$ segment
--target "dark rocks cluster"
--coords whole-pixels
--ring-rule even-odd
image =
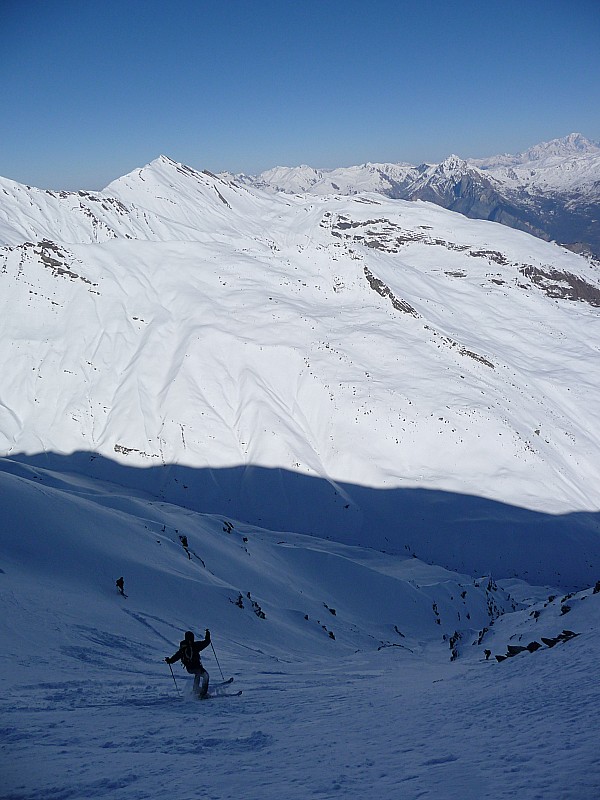
[[[540,637],[542,643],[535,640],[525,646],[515,645],[508,645],[506,655],[495,655],[496,660],[500,662],[525,652],[533,653],[540,649],[542,649],[544,645],[549,648],[554,647],[557,643],[565,642],[579,635],[571,630],[564,630],[558,636],[550,638],[548,637]],[[486,649],[486,659],[489,658],[490,651]]]
[[[250,601],[250,605],[251,609],[256,616],[260,619],[266,619],[266,615],[256,600],[253,599],[250,592],[247,592],[246,595],[247,600]],[[238,607],[238,608],[243,609],[245,608],[244,598],[241,592],[235,600],[231,600],[229,601]]]

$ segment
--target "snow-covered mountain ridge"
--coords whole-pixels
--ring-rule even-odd
[[[277,191],[351,195],[363,191],[377,192],[393,198],[426,200],[462,213],[471,218],[491,220],[532,233],[542,238],[556,240],[577,251],[600,257],[599,209],[600,205],[600,145],[575,132],[563,138],[539,144],[518,155],[504,155],[481,159],[463,159],[453,154],[439,164],[371,164],[331,170],[316,170],[306,166],[291,168],[278,167],[255,176],[228,176],[243,184]]]
[[[264,194],[161,157],[97,193],[52,193],[4,182],[0,278],[3,282],[0,359],[5,377],[0,428],[3,455],[90,452],[85,470],[94,475],[96,454],[126,465],[159,468],[144,474],[159,495],[200,510],[211,510],[275,529],[341,535],[349,545],[374,541],[392,525],[405,489],[428,489],[474,496],[553,514],[596,510],[599,500],[597,365],[599,278],[590,263],[568,251],[491,223],[472,221],[429,204],[389,200],[379,195],[314,197]],[[393,550],[409,546],[437,561],[425,531],[418,526],[420,543],[392,532],[384,535]],[[465,571],[480,566],[471,544],[458,561],[444,548],[444,565]],[[391,491],[386,502],[360,496],[362,486]],[[193,488],[178,482],[173,465],[190,466]],[[531,566],[545,582],[550,578],[531,551]],[[302,486],[288,474],[316,478]],[[593,524],[582,540],[593,542]],[[213,481],[199,477],[212,469]]]

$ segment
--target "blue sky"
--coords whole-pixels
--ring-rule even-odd
[[[255,173],[276,165],[343,166],[371,161],[437,161],[452,153],[472,157],[519,151],[537,143],[576,131],[600,141],[600,5],[597,0],[419,0],[9,0],[0,0],[0,175],[45,188],[97,188],[163,153],[194,167]]]

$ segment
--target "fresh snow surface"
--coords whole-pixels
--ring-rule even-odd
[[[598,334],[600,283],[592,265],[571,252],[492,223],[472,221],[429,204],[394,201],[372,194],[344,196],[274,195],[200,173],[163,156],[98,192],[46,192],[3,180],[0,186],[0,491],[0,603],[3,800],[209,798],[516,798],[598,800],[600,784],[597,732],[600,580]],[[241,696],[193,700],[190,677],[174,664],[175,684],[163,657],[173,654],[186,628],[201,635],[208,626],[214,638],[203,659],[213,682],[232,674]],[[124,576],[126,599],[114,586]]]

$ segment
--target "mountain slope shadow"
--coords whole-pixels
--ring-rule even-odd
[[[272,530],[297,532],[402,555],[413,554],[422,560],[473,575],[492,575],[497,578],[518,577],[531,583],[546,584],[572,590],[591,586],[600,576],[600,512],[575,512],[557,515],[534,511],[478,496],[418,488],[377,488],[338,482],[281,469],[249,465],[220,468],[198,468],[176,465],[141,467],[124,465],[98,454],[80,451],[69,455],[50,453],[29,455],[20,454],[0,459],[0,470],[30,477],[32,468],[40,481],[60,486],[62,475],[78,475],[112,484],[101,489],[118,495],[122,488],[142,493],[162,502]]]

